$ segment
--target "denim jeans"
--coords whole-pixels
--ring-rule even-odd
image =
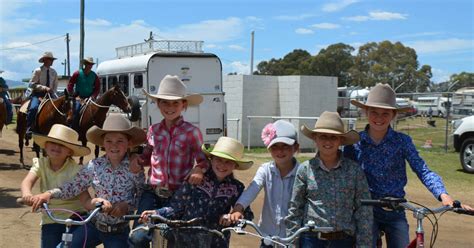
[[[81,101],[79,100],[74,100],[73,103],[73,122],[71,128],[72,128],[77,131],[79,131],[80,112],[81,106]]]
[[[170,198],[162,198],[156,195],[152,189],[146,189],[143,193],[140,200],[138,205],[137,214],[141,214],[144,210],[154,210],[158,209],[167,205]],[[130,236],[129,240],[131,247],[149,247],[150,241],[151,243],[153,231],[151,230],[148,232],[141,230],[135,232]],[[140,224],[136,221],[133,226],[135,228]]]
[[[303,248],[350,248],[354,247],[355,240],[351,237],[345,239],[333,240],[322,240],[318,239],[317,234],[318,233],[311,232],[307,232],[302,234],[301,234],[299,242],[300,246],[298,247]]]
[[[127,227],[123,232],[117,233],[105,233],[98,230],[93,224],[89,222],[84,226],[77,227],[72,233],[73,237],[71,248],[79,248],[84,247],[84,242],[86,242],[85,248],[92,248],[97,246],[103,244],[105,248],[128,248],[127,239],[128,241],[128,235],[131,230]],[[60,248],[64,246],[61,244],[56,247]],[[87,229],[87,234],[85,233]]]
[[[390,248],[405,248],[409,243],[409,228],[405,214],[405,211],[386,211],[378,207],[374,207],[374,217],[373,234],[374,248],[381,230],[385,233],[386,245]]]
[[[41,248],[53,248],[60,244],[62,239],[62,234],[65,232],[66,228],[64,224],[59,224],[53,223],[55,224],[45,224],[41,226]],[[76,227],[72,227],[70,232],[73,232]]]
[[[40,102],[39,97],[37,96],[32,95],[30,101],[29,108],[28,106],[27,123],[27,127],[31,127],[35,120],[38,109]]]

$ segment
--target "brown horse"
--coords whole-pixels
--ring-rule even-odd
[[[130,113],[131,109],[128,99],[118,85],[115,85],[95,101],[91,99],[86,100],[80,112],[79,130],[77,130],[79,134],[79,139],[84,146],[87,145],[87,141],[86,134],[87,130],[93,126],[96,125],[102,128],[104,122],[106,118],[107,113],[111,105],[114,105],[118,107],[126,113]],[[95,148],[95,157],[98,157],[99,152],[99,148],[97,145]],[[80,159],[80,164],[83,164],[83,156]]]
[[[7,120],[7,115],[6,104],[4,103],[2,98],[0,98],[0,137],[2,136],[1,134]]]
[[[72,98],[65,89],[64,95],[56,99],[51,99],[48,94],[43,100],[36,116],[35,128],[34,133],[47,134],[54,124],[58,124],[69,125],[72,121]],[[17,124],[16,131],[18,135],[20,154],[20,162],[24,166],[23,149],[24,144],[29,145],[29,141],[25,137],[27,126],[26,118],[27,114],[17,110]],[[39,157],[40,148],[35,144],[33,144],[33,149],[36,153],[36,156]],[[26,102],[21,104],[27,104]],[[16,99],[12,101],[15,102]]]

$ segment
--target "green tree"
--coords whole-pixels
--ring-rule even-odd
[[[352,46],[341,43],[337,43],[329,46],[326,49],[322,49],[316,56],[311,58],[309,64],[309,73],[307,74],[313,75],[330,76],[334,76],[338,77],[338,86],[345,86],[350,85],[352,80],[351,75],[349,71],[354,65],[354,58],[351,53],[355,50]]]
[[[257,66],[258,74],[263,75],[308,75],[305,61],[312,57],[307,51],[300,49],[296,49],[286,55],[285,55],[283,59],[272,59],[269,61],[264,61],[260,62]]]

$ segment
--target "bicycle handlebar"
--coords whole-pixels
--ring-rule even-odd
[[[305,226],[300,228],[294,233],[290,237],[282,238],[278,236],[273,236],[271,237],[267,236],[265,237],[263,233],[255,223],[249,220],[241,219],[236,226],[232,227],[223,228],[221,232],[229,231],[233,231],[238,234],[251,234],[263,239],[265,244],[269,245],[273,243],[285,246],[293,242],[301,233],[310,231],[315,232],[330,232],[334,231],[334,227],[320,227],[316,226],[314,221],[309,221]],[[254,234],[243,230],[247,225],[251,226],[258,234]]]
[[[406,209],[414,212],[427,213],[439,213],[447,211],[452,211],[459,214],[474,215],[474,211],[464,210],[466,209],[461,208],[461,203],[457,200],[453,202],[453,207],[449,206],[444,206],[437,208],[417,207],[414,205],[409,203],[406,199],[402,198],[385,197],[377,200],[371,199],[364,199],[360,200],[361,204],[364,205],[376,206],[388,208],[394,210],[401,210]]]
[[[166,224],[171,227],[179,227],[194,226],[199,225],[199,224],[202,220],[202,218],[194,218],[190,220],[171,220],[164,217],[160,215],[155,214],[153,215],[149,215],[149,219],[153,221],[154,222],[162,223]],[[121,218],[126,221],[127,221],[140,219],[141,215],[125,215]]]
[[[81,221],[78,221],[70,219],[71,218],[65,219],[60,219],[55,217],[51,212],[55,210],[50,210],[47,203],[43,203],[42,207],[43,209],[42,211],[46,213],[47,215],[53,222],[70,226],[75,225],[79,226],[84,225],[89,222],[96,216],[98,212],[100,212],[103,205],[102,201],[95,204],[95,209],[91,212],[87,218]],[[23,200],[23,198],[18,198],[17,197],[16,202],[23,205],[25,204]]]

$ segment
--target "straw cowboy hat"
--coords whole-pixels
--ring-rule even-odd
[[[330,134],[343,137],[343,145],[348,145],[353,144],[359,141],[360,137],[356,131],[352,130],[345,132],[344,125],[342,120],[337,112],[331,112],[325,111],[319,117],[315,124],[315,128],[311,130],[305,125],[301,126],[301,130],[304,135],[312,139],[313,138],[313,134],[318,133],[323,133]]]
[[[143,90],[144,93],[149,97],[153,99],[177,100],[183,99],[188,101],[188,105],[199,105],[203,101],[203,97],[198,94],[186,94],[186,87],[184,83],[180,80],[178,76],[166,75],[160,83],[157,94],[151,94]]]
[[[44,149],[46,142],[51,142],[60,144],[72,150],[73,152],[73,156],[85,156],[91,153],[90,148],[82,146],[78,140],[79,136],[76,131],[64,125],[60,124],[54,124],[49,131],[48,135],[38,134],[36,133],[32,135],[34,142],[40,147]]]
[[[40,57],[38,61],[41,63],[43,63],[45,58],[48,58],[54,60],[58,59],[54,57],[52,52],[46,52],[41,56],[43,57]]]
[[[236,169],[239,170],[244,170],[248,169],[253,165],[253,161],[243,160],[244,146],[238,141],[232,138],[228,137],[220,137],[215,145],[208,148],[205,147],[205,145],[202,145],[202,150],[208,157],[215,156],[233,161],[235,161],[238,165]]]
[[[399,108],[396,104],[396,95],[392,88],[387,84],[383,84],[379,83],[371,89],[368,95],[367,100],[365,104],[356,100],[351,100],[351,103],[356,106],[364,109],[368,109],[370,107],[381,108],[395,110],[398,112],[405,112],[409,110],[409,107]]]
[[[82,60],[83,64],[87,64],[85,63],[93,65],[95,64],[93,57],[87,57]]]
[[[146,133],[140,128],[132,126],[131,122],[119,113],[110,113],[104,123],[102,128],[95,126],[92,127],[87,131],[86,136],[88,141],[96,145],[103,147],[103,143],[104,135],[111,132],[117,132],[125,134],[129,137],[129,147],[133,147],[144,143],[146,139]]]

